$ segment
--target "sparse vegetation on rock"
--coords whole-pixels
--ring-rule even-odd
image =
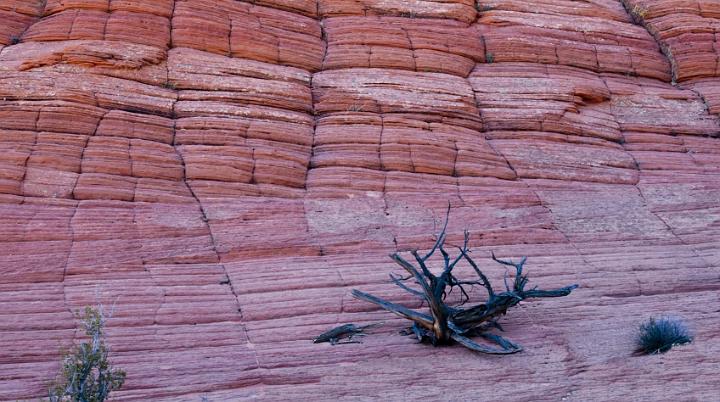
[[[647,8],[646,8],[641,5],[637,4],[632,7],[631,11],[631,15],[636,16],[642,19],[646,17],[648,11]]]
[[[109,350],[105,344],[104,327],[106,318],[101,307],[99,308],[86,307],[82,318],[86,335],[90,338],[88,342],[84,342],[76,346],[63,357],[62,366],[55,383],[51,387],[49,391],[49,398],[51,402],[71,401],[76,402],[103,402],[113,390],[117,390],[123,385],[126,375],[123,370],[111,368],[108,359]]]
[[[662,317],[658,318],[651,318],[640,325],[637,340],[638,352],[644,354],[650,354],[665,353],[675,346],[692,342],[693,338],[687,326],[680,319],[668,317]]]
[[[431,311],[428,315],[355,289],[352,293],[354,297],[373,303],[387,310],[412,321],[413,325],[407,333],[415,335],[419,341],[429,340],[434,346],[456,342],[475,351],[492,354],[507,354],[521,351],[522,347],[497,335],[486,332],[493,328],[503,329],[497,321],[510,308],[529,298],[555,297],[568,296],[578,285],[573,285],[553,290],[525,289],[528,282],[528,276],[522,272],[526,257],[518,263],[497,259],[493,253],[492,259],[501,264],[515,268],[514,280],[511,286],[505,279],[505,291],[496,292],[485,275],[469,255],[469,233],[465,231],[464,242],[462,246],[457,247],[459,254],[453,259],[445,248],[446,232],[450,209],[443,228],[431,250],[422,256],[417,250],[410,251],[417,265],[417,267],[396,252],[390,257],[410,275],[403,277],[389,274],[394,284],[425,302]],[[488,292],[488,299],[483,303],[467,308],[461,306],[470,299],[465,288],[469,286],[481,286]],[[462,280],[454,275],[453,270],[463,260],[469,264],[478,276],[478,280]],[[441,253],[444,263],[442,272],[439,276],[432,273],[428,265],[429,258],[437,251]],[[461,295],[459,304],[450,306],[446,301],[446,296],[454,289],[459,289]],[[500,347],[483,345],[471,340],[471,336],[479,336]],[[412,280],[420,286],[420,290],[409,287],[404,281]]]

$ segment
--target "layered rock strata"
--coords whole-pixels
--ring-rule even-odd
[[[0,401],[43,397],[60,364],[60,350],[82,338],[74,311],[98,301],[115,308],[107,329],[113,364],[128,371],[126,386],[113,394],[117,400],[360,399],[509,399],[514,400],[713,399],[720,348],[712,340],[720,329],[717,304],[720,281],[720,88],[717,39],[720,10],[714,1],[437,0],[433,1],[257,0],[33,0],[0,2],[0,227],[3,236],[0,257]],[[407,324],[349,296],[354,287],[416,307],[421,305],[389,284],[390,252],[429,247],[448,202],[452,205],[448,241],[459,241],[468,228],[475,259],[500,284],[505,270],[488,262],[491,252],[508,259],[526,256],[532,283],[544,287],[580,283],[571,297],[526,304],[503,319],[505,336],[526,347],[522,353],[497,359],[458,348],[432,348],[396,334]],[[696,332],[696,342],[661,356],[632,357],[634,327],[646,317],[663,314],[684,316]],[[315,345],[309,340],[336,324],[386,321],[359,345]]]

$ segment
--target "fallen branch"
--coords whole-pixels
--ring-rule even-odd
[[[353,341],[354,336],[355,337],[365,336],[364,330],[384,324],[382,322],[362,326],[358,326],[352,323],[339,326],[331,329],[313,339],[314,343],[328,342],[332,345],[348,343],[362,343],[358,341]],[[340,340],[346,338],[349,340],[342,342]]]
[[[522,347],[497,335],[484,333],[492,328],[502,329],[497,321],[510,308],[529,298],[561,297],[569,295],[579,285],[572,285],[553,290],[525,289],[528,282],[528,276],[522,273],[526,258],[517,263],[499,259],[492,255],[492,259],[497,263],[515,268],[514,282],[510,286],[505,279],[505,291],[498,293],[470,256],[468,247],[469,233],[465,230],[463,246],[458,248],[459,254],[453,259],[445,248],[446,233],[450,208],[448,207],[445,224],[435,243],[429,252],[422,256],[417,250],[410,251],[417,265],[410,262],[398,253],[390,254],[391,258],[408,273],[407,277],[390,274],[391,281],[405,291],[426,302],[429,308],[429,314],[422,313],[364,292],[354,289],[351,294],[357,298],[377,305],[384,309],[413,322],[412,328],[406,333],[415,335],[420,342],[428,340],[434,345],[449,344],[455,342],[475,351],[492,354],[507,354],[521,351]],[[466,308],[461,307],[470,299],[465,286],[478,286],[487,290],[488,298],[484,303]],[[460,280],[454,276],[453,271],[459,262],[464,260],[471,266],[478,277],[477,280]],[[440,275],[433,274],[428,266],[427,261],[438,250],[443,258],[443,269]],[[451,306],[445,302],[446,296],[456,288],[461,292],[459,305]],[[499,347],[484,346],[469,338],[473,336],[479,336]],[[404,282],[412,279],[421,289],[413,289]]]

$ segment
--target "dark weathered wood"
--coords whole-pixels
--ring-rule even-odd
[[[373,303],[404,318],[411,320],[427,328],[432,328],[433,322],[433,318],[429,315],[417,312],[401,305],[389,302],[377,297],[361,291],[354,289],[351,294],[357,298]]]
[[[468,348],[482,353],[499,354],[509,354],[521,351],[522,347],[502,337],[484,332],[493,328],[502,329],[498,321],[512,307],[529,298],[560,297],[569,295],[579,285],[572,285],[553,290],[525,289],[529,279],[522,271],[527,258],[523,257],[519,263],[499,259],[492,253],[492,259],[500,264],[514,267],[515,271],[512,285],[508,284],[506,275],[504,292],[496,293],[487,277],[469,255],[469,233],[465,230],[463,246],[457,247],[460,254],[452,258],[445,248],[446,232],[449,216],[449,209],[443,229],[430,251],[423,256],[416,250],[410,251],[419,268],[416,267],[397,252],[389,256],[410,275],[406,277],[390,275],[392,281],[400,288],[427,302],[430,314],[421,313],[403,306],[357,290],[351,291],[354,297],[370,302],[413,322],[411,330],[406,332],[415,336],[421,341],[428,340],[435,345],[456,342]],[[487,291],[488,297],[486,302],[466,308],[460,307],[470,299],[468,293],[463,286],[480,286]],[[475,280],[460,280],[453,275],[453,270],[463,259],[473,268],[479,279]],[[443,265],[440,275],[433,274],[426,262],[437,250],[442,255]],[[461,293],[459,305],[451,306],[445,302],[445,297],[456,287]],[[467,337],[478,335],[499,346],[499,348],[479,344]],[[413,289],[402,282],[412,279],[420,286],[420,290]]]
[[[315,343],[328,342],[332,344],[332,345],[346,343],[361,343],[358,341],[353,341],[352,338],[358,336],[365,336],[364,331],[369,328],[381,325],[384,323],[377,323],[360,326],[351,323],[338,326],[327,331],[312,340]],[[348,341],[344,342],[340,342],[340,340],[348,337]]]
[[[454,333],[451,338],[466,347],[475,351],[488,354],[510,354],[522,351],[522,347],[519,346],[496,335],[491,338],[486,334],[480,335],[484,338],[493,340],[502,347],[500,348],[495,348],[479,344],[464,336]]]
[[[414,295],[424,301],[428,301],[423,293],[408,287],[408,286],[401,281],[406,280],[410,278],[403,278],[395,275],[391,273],[390,275],[389,275],[394,284],[406,291]]]

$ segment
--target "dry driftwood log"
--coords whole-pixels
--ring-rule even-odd
[[[569,295],[578,285],[573,285],[553,290],[524,289],[528,282],[528,276],[522,273],[526,258],[517,263],[501,260],[492,255],[493,260],[501,264],[515,268],[514,281],[511,286],[505,277],[505,290],[497,293],[481,270],[469,255],[468,243],[470,234],[466,230],[462,247],[457,247],[459,254],[453,259],[445,248],[446,232],[449,215],[449,206],[445,224],[434,245],[428,253],[421,255],[416,249],[410,252],[417,266],[406,259],[398,253],[390,254],[391,258],[410,275],[406,277],[389,274],[393,283],[427,303],[430,313],[423,313],[355,289],[351,292],[354,297],[373,303],[413,322],[410,333],[414,334],[420,341],[428,340],[434,345],[448,344],[454,341],[478,352],[494,354],[509,354],[523,350],[520,346],[497,335],[485,332],[493,327],[502,330],[497,321],[508,309],[529,298],[560,297]],[[469,299],[466,286],[482,286],[489,294],[486,302],[467,308],[462,307]],[[468,262],[479,278],[475,280],[460,280],[453,273],[453,269],[462,261]],[[428,259],[439,250],[445,264],[440,275],[433,274],[428,267]],[[461,291],[461,299],[459,305],[451,306],[445,302],[445,296],[455,288]],[[480,336],[499,347],[483,345],[471,340],[471,336]],[[405,282],[412,279],[420,289],[411,288]]]
[[[364,330],[384,324],[382,322],[362,326],[358,326],[351,323],[338,326],[327,331],[312,340],[316,343],[328,342],[332,345],[350,343],[363,343],[352,339],[355,337],[365,336]],[[342,342],[340,340],[346,338],[349,340]]]

